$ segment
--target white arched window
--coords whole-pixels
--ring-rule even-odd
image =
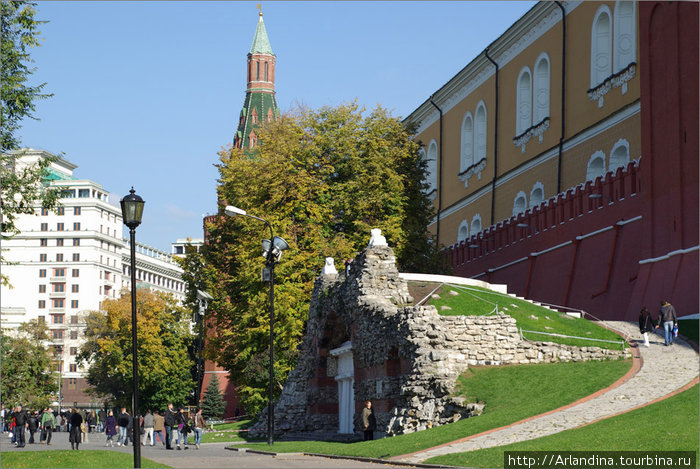
[[[611,151],[610,158],[609,171],[615,171],[619,167],[624,167],[629,163],[630,159],[629,147],[629,143],[626,139],[621,139],[616,142]]]
[[[477,106],[474,120],[475,134],[475,160],[476,162],[480,161],[486,157],[487,124],[486,115],[486,108],[484,103],[481,100]]]
[[[544,191],[542,182],[536,182],[530,194],[530,200],[529,207],[532,208],[540,205],[544,200]]]
[[[619,72],[636,60],[636,31],[635,2],[631,1],[617,1],[615,5],[614,26],[614,42],[613,46],[614,68],[615,73]]]
[[[461,135],[461,146],[460,169],[460,173],[466,171],[470,166],[474,164],[474,130],[473,119],[471,113],[467,112],[463,119]]]
[[[587,168],[586,180],[594,181],[598,176],[602,177],[606,174],[605,153],[599,150],[594,153],[589,160]]]
[[[473,236],[482,231],[482,225],[481,218],[480,214],[476,214],[472,219],[470,226],[470,235]]]
[[[465,240],[469,237],[469,225],[467,221],[463,220],[460,225],[458,229],[457,244]]]
[[[523,212],[527,209],[527,199],[526,195],[523,191],[519,191],[514,200],[513,211],[513,216]]]
[[[521,71],[518,77],[517,94],[517,112],[516,135],[520,135],[532,126],[532,80],[530,70],[528,67],[524,67]]]
[[[548,55],[544,52],[538,59],[535,66],[534,71],[533,98],[533,123],[538,124],[548,117],[550,112],[549,108],[550,102],[550,67]]]
[[[438,147],[436,142],[433,138],[430,143],[428,147],[427,160],[427,181],[428,187],[427,191],[429,195],[430,194],[437,190],[437,189]]]
[[[611,75],[612,60],[611,53],[612,43],[611,26],[612,28],[610,10],[605,4],[598,9],[593,22],[591,36],[591,69],[590,73],[591,83],[591,89],[603,83],[605,79]]]

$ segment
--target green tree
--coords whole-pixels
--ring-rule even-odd
[[[57,376],[53,372],[52,359],[49,350],[44,344],[48,337],[46,324],[33,320],[21,325],[15,334],[3,333],[0,337],[0,355],[1,371],[3,379],[0,389],[0,400],[6,404],[19,404],[31,408],[43,408],[49,405],[52,400],[52,394],[57,391]]]
[[[39,31],[38,27],[46,21],[36,20],[36,4],[24,1],[0,1],[1,15],[1,59],[0,78],[2,98],[2,110],[0,124],[2,153],[19,147],[20,141],[16,133],[21,126],[21,121],[25,118],[34,118],[35,104],[36,100],[49,98],[52,94],[42,93],[45,83],[30,87],[27,83],[35,69],[30,67],[32,61],[29,50],[40,45]]]
[[[140,410],[165,408],[169,401],[177,405],[184,405],[194,387],[191,371],[193,364],[187,350],[193,338],[189,330],[189,315],[185,308],[180,307],[172,296],[139,288],[137,292],[137,320]],[[123,294],[119,299],[103,301],[102,311],[90,312],[86,318],[85,342],[78,355],[79,362],[87,364],[86,380],[90,386],[90,392],[99,397],[108,397],[117,405],[129,408],[133,396],[131,305],[131,294]]]
[[[0,179],[3,183],[0,198],[2,217],[1,230],[3,240],[17,233],[15,223],[17,214],[33,214],[37,205],[47,208],[55,208],[58,194],[40,182],[46,177],[46,169],[52,160],[46,159],[36,164],[25,166],[17,165],[15,160],[23,154],[19,151],[9,152],[19,148],[20,140],[17,133],[24,118],[34,118],[35,101],[53,96],[42,92],[45,83],[31,87],[27,83],[34,69],[30,67],[31,62],[30,49],[40,45],[38,26],[46,22],[35,19],[36,12],[35,4],[22,1],[3,1],[0,4],[1,17],[0,22],[0,53],[1,57],[0,78],[1,109],[0,120]],[[9,279],[4,275],[0,275],[2,283],[9,285]]]
[[[410,130],[380,107],[366,114],[355,102],[334,108],[328,107],[316,111],[302,110],[261,127],[257,152],[252,158],[236,148],[220,153],[218,198],[268,220],[277,234],[285,238],[292,246],[282,257],[275,274],[275,389],[279,389],[294,365],[307,316],[313,281],[322,268],[325,256],[341,260],[352,256],[366,246],[372,228],[380,228],[395,251],[400,268],[413,271],[436,271],[437,257],[426,228],[432,215],[430,202],[424,194],[425,164],[419,156],[419,145],[412,140]],[[230,372],[243,406],[250,412],[258,411],[267,401],[269,341],[269,286],[259,278],[262,265],[260,240],[270,234],[262,224],[243,217],[220,217],[208,226],[209,243],[204,249],[207,290],[216,298],[210,306],[211,322],[218,334],[208,342],[209,353]]]
[[[204,418],[219,419],[223,417],[225,411],[226,403],[223,398],[223,394],[221,393],[219,380],[217,375],[215,373],[207,388],[201,407]]]

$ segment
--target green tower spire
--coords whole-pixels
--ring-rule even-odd
[[[243,108],[240,114],[238,126],[234,138],[234,147],[253,152],[257,144],[257,129],[261,123],[275,120],[279,115],[275,94],[275,69],[276,57],[272,50],[263,20],[263,14],[260,10],[259,19],[250,51],[247,56],[247,88]]]

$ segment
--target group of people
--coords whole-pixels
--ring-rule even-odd
[[[158,439],[167,450],[173,450],[174,431],[177,435],[176,444],[177,450],[188,449],[189,445],[188,436],[193,432],[195,448],[199,450],[203,431],[204,421],[201,410],[197,408],[192,416],[185,408],[174,409],[173,404],[169,403],[167,409],[162,413],[149,411],[143,416],[137,416],[141,445],[155,446]],[[110,409],[106,418],[104,427],[107,438],[106,446],[114,446],[114,437],[117,437],[116,446],[128,446],[129,442],[134,443],[134,419],[124,407],[116,418]]]
[[[55,416],[52,408],[46,408],[40,411],[32,410],[24,410],[20,404],[16,406],[11,410],[5,409],[4,404],[0,410],[0,418],[2,421],[2,432],[7,432],[11,438],[11,443],[18,448],[22,448],[29,444],[36,444],[35,437],[36,432],[40,431],[39,443],[44,444],[51,445],[52,436],[54,431],[62,431],[64,427],[64,421],[68,423],[69,431],[87,432],[86,426],[80,424],[75,428],[76,419],[72,416],[78,413],[77,409],[73,409],[72,412],[64,417],[61,413]],[[26,431],[30,432],[28,442],[26,439]],[[82,423],[82,416],[80,416],[80,423]]]
[[[648,333],[656,329],[663,327],[664,333],[665,346],[670,346],[673,342],[674,337],[677,336],[678,327],[676,311],[672,305],[667,300],[662,300],[657,320],[655,324],[648,309],[644,306],[640,312],[639,321],[640,332],[643,336],[644,340],[644,346],[649,348],[649,340]]]
[[[105,433],[107,438],[104,446],[114,446],[116,436],[116,446],[127,446],[134,443],[134,418],[124,407],[116,417],[113,411],[86,412],[82,413],[75,408],[68,412],[55,415],[51,408],[44,409],[40,412],[23,410],[19,404],[11,410],[5,408],[3,404],[0,414],[3,432],[9,432],[13,444],[18,448],[23,448],[27,444],[35,444],[35,432],[41,431],[39,443],[51,445],[53,431],[68,431],[72,450],[79,450],[80,443],[88,443],[88,434],[96,430]],[[184,408],[175,409],[171,402],[163,413],[149,411],[143,416],[137,415],[140,441],[141,445],[155,446],[158,439],[166,449],[174,450],[176,445],[177,450],[188,449],[189,445],[188,436],[193,433],[196,450],[200,448],[204,424],[201,409],[197,409],[192,415]],[[26,441],[26,431],[29,431],[29,441]]]

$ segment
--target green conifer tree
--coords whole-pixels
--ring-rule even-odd
[[[223,417],[226,405],[223,396],[219,387],[219,381],[218,377],[215,373],[208,386],[201,406],[203,417],[211,419],[220,419]]]

